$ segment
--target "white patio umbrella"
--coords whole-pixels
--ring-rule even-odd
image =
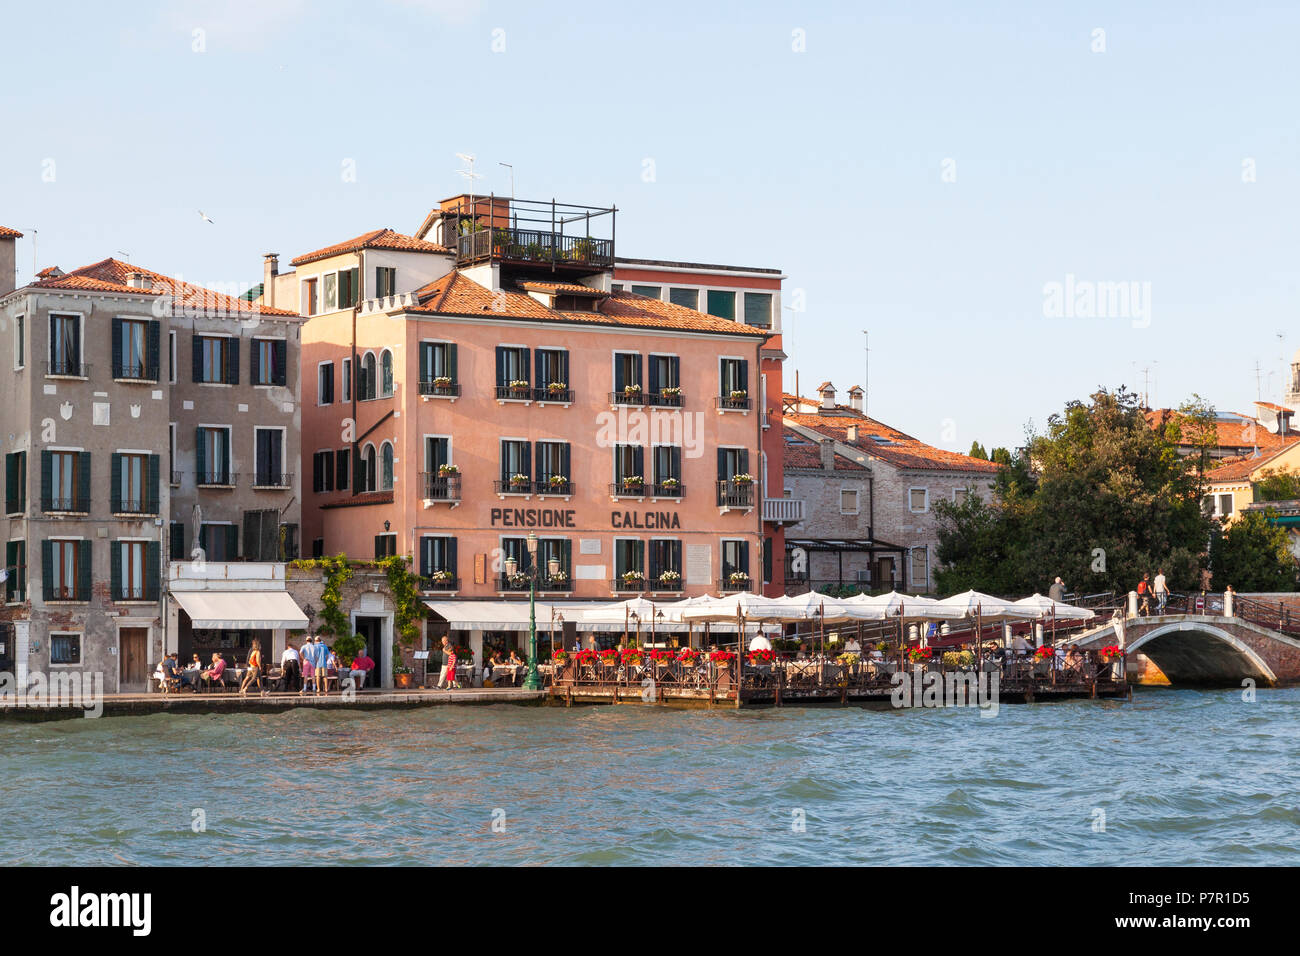
[[[939,606],[959,612],[961,617],[973,621],[975,628],[975,651],[977,660],[982,659],[982,627],[984,623],[993,623],[1014,620],[1035,620],[1039,614],[1036,610],[1010,601],[972,590],[967,591],[936,602]]]
[[[1035,609],[1038,621],[1050,621],[1054,642],[1055,638],[1055,622],[1059,620],[1082,621],[1094,618],[1096,613],[1089,609],[1055,601],[1038,593],[1014,602],[1017,605]],[[1041,646],[1041,640],[1036,630],[1035,635],[1035,643]]]

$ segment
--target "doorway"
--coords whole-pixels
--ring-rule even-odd
[[[366,678],[366,688],[376,688],[385,686],[385,678],[392,664],[384,658],[382,637],[384,618],[377,617],[357,616],[354,624],[355,632],[365,640],[365,654],[377,663],[374,669]]]
[[[148,628],[136,627],[124,627],[119,630],[119,657],[120,661],[119,692],[142,692],[147,690],[149,670],[147,653],[148,647]]]

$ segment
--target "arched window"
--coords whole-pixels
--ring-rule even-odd
[[[367,492],[376,490],[376,453],[373,444],[367,444],[362,450],[362,472],[361,477],[363,486],[361,490]]]
[[[384,441],[381,450],[380,490],[392,491],[394,483],[394,452],[392,444]]]
[[[368,352],[362,360],[358,394],[359,399],[364,400],[374,399],[376,392],[376,362],[374,354]]]
[[[381,354],[380,387],[380,397],[388,397],[392,396],[394,389],[393,356],[390,350],[385,349]]]

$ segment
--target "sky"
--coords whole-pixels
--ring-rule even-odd
[[[1227,2],[660,3],[244,0],[110,4],[50,1],[5,9],[6,69],[0,92],[0,224],[20,229],[19,281],[47,264],[69,269],[111,256],[200,283],[260,282],[263,252],[289,257],[383,226],[411,234],[437,200],[464,190],[457,152],[475,155],[479,190],[509,194],[512,163],[516,196],[618,207],[618,255],[780,268],[785,278],[786,388],[867,383],[871,415],[942,448],[1016,446],[1055,411],[1103,386],[1148,389],[1153,406],[1175,405],[1197,393],[1221,409],[1249,412],[1256,397],[1281,401],[1296,334],[1300,148],[1296,123],[1300,5]]]

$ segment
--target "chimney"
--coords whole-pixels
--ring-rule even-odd
[[[0,295],[6,294],[14,290],[16,286],[16,240],[23,234],[0,225]]]
[[[863,389],[859,386],[855,385],[849,389],[850,403],[851,407],[859,413],[863,412]]]
[[[821,409],[826,410],[833,410],[836,406],[835,398],[836,394],[835,388],[831,382],[828,381],[823,383],[818,387],[818,391],[821,398]]]
[[[858,441],[859,433],[859,426],[856,424],[849,424],[846,429],[846,438],[848,443],[854,444]]]
[[[147,290],[151,289],[152,285],[150,279],[144,272],[133,271],[128,274],[128,285],[133,288]]]
[[[275,308],[275,279],[278,274],[278,253],[266,253],[264,257],[264,273],[262,295],[262,303],[269,308]]]
[[[822,469],[828,471],[833,471],[835,454],[834,447],[835,443],[833,439],[820,439],[820,450]]]

